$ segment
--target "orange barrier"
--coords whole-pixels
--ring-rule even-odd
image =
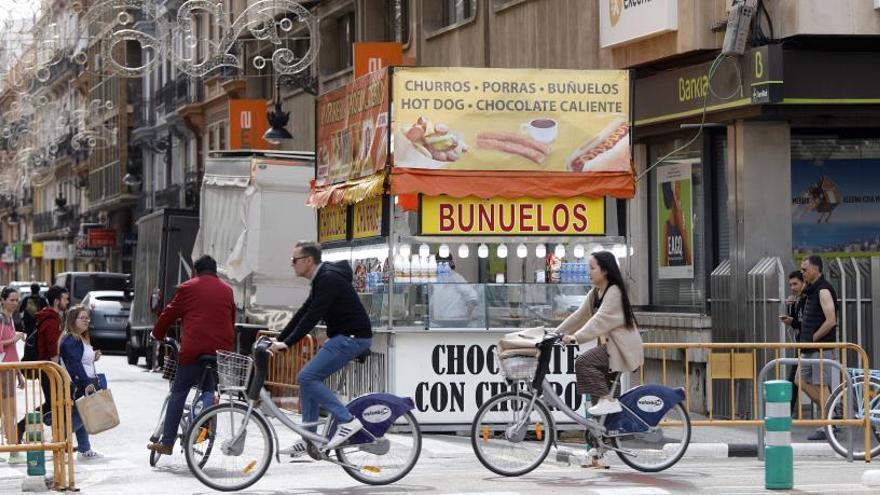
[[[278,404],[282,408],[299,412],[299,387],[297,383],[297,376],[299,372],[305,365],[317,352],[317,341],[312,335],[307,335],[292,348],[282,353],[277,353],[270,357],[267,377],[265,383],[267,389]],[[259,331],[258,336],[277,337],[280,332],[268,331]]]
[[[70,378],[64,367],[52,362],[40,361],[34,362],[0,363],[0,382],[3,382],[0,394],[0,416],[4,434],[0,441],[0,452],[25,452],[52,451],[53,490],[75,490],[74,465],[72,434],[72,407]],[[41,432],[39,439],[31,439],[27,433],[18,439],[17,423],[29,413],[35,413],[41,416],[49,412],[52,416],[51,436],[46,434],[47,427],[41,422],[26,424],[26,432],[37,430]],[[43,380],[47,381],[47,385],[51,398],[47,411],[43,409],[46,401],[43,390]],[[19,380],[23,380],[24,388],[17,388]]]
[[[699,352],[706,353],[706,382],[708,419],[690,421],[695,426],[763,426],[763,418],[754,417],[758,410],[759,392],[761,384],[757,383],[757,377],[764,364],[784,356],[786,352],[795,353],[800,361],[802,352],[819,350],[834,351],[836,359],[847,369],[848,355],[852,352],[856,357],[857,367],[862,369],[865,376],[869,376],[869,362],[867,354],[859,345],[849,343],[645,343],[646,359],[660,360],[660,380],[647,380],[667,386],[684,386],[686,397],[686,409],[690,415],[692,403],[690,381],[691,358]],[[824,403],[820,407],[823,417],[819,419],[803,419],[800,393],[798,393],[798,417],[792,421],[794,425],[820,426],[854,426],[864,429],[866,462],[870,462],[871,438],[871,427],[868,415],[862,418],[848,417],[848,393],[843,394],[843,417],[838,419],[826,419]],[[717,382],[726,382],[729,386],[729,409],[725,411],[714,411],[713,387]],[[736,384],[751,384],[750,408],[743,412],[737,408]],[[681,362],[683,366],[683,380],[674,380],[675,384],[670,385],[669,362]],[[773,379],[788,379],[788,368],[777,364]],[[829,384],[832,393],[834,385],[825,383],[824,365],[819,363],[819,389]],[[866,379],[863,385],[864,411],[869,410],[869,386]],[[644,366],[638,370],[640,384],[646,383]],[[802,378],[799,372],[795,384],[804,391]],[[726,418],[719,418],[718,414],[727,414]],[[841,377],[840,383],[846,383],[845,379]]]

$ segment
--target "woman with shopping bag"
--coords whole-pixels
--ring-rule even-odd
[[[96,372],[95,362],[101,358],[101,353],[92,347],[89,333],[90,313],[84,306],[78,305],[69,309],[64,318],[63,332],[59,340],[59,355],[71,378],[74,400],[79,399],[99,389],[101,380]],[[89,434],[76,406],[72,413],[73,427],[77,440],[78,460],[88,460],[102,459],[103,455],[91,449]]]

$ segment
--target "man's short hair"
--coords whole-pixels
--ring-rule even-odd
[[[806,257],[807,261],[812,265],[816,267],[820,273],[823,271],[823,261],[820,255],[813,254]]]
[[[53,306],[56,300],[60,300],[64,294],[69,292],[66,288],[56,285],[52,285],[48,290],[47,295],[47,299],[50,306]]]
[[[802,282],[804,282],[803,272],[796,270],[794,271],[793,271],[788,274],[788,278],[789,280],[793,279],[797,279],[801,281]]]
[[[31,295],[33,295],[38,296],[40,291],[40,285],[37,283],[33,283],[30,287],[31,291]]]
[[[308,241],[301,241],[296,243],[294,247],[299,249],[301,253],[301,256],[305,256],[310,257],[317,263],[321,263],[321,258],[322,248],[320,244],[316,242]]]
[[[195,272],[198,274],[215,274],[217,270],[217,264],[215,259],[208,255],[203,255],[195,261],[194,266]]]

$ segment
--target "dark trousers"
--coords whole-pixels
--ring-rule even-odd
[[[43,393],[44,401],[42,405],[35,409],[42,414],[51,413],[51,405],[52,397],[49,379],[45,372],[40,373],[41,388]],[[21,439],[25,431],[27,416],[27,412],[24,417],[17,423],[17,431],[19,442]]]
[[[190,391],[198,382],[202,375],[205,368],[202,364],[198,363],[178,367],[171,390],[168,404],[166,409],[161,443],[170,446],[174,445],[186,401]],[[210,406],[213,401],[214,380],[213,373],[208,373],[201,389],[205,391],[201,397],[204,407]]]
[[[790,408],[792,417],[797,419],[797,411],[798,403],[799,389],[797,385],[797,374],[798,366],[790,366],[788,375],[787,380],[792,383],[792,396]]]

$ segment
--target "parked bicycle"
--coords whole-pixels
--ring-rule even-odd
[[[556,426],[548,405],[585,428],[587,437],[599,455],[613,450],[625,464],[639,471],[654,472],[665,470],[679,461],[687,450],[691,435],[691,424],[686,409],[681,405],[685,398],[683,388],[675,389],[658,385],[641,385],[625,392],[618,398],[624,411],[597,418],[587,418],[568,407],[556,393],[547,378],[553,346],[561,343],[561,335],[546,331],[537,346],[537,356],[522,355],[502,356],[498,362],[511,390],[492,397],[481,406],[473,421],[471,430],[472,446],[478,459],[487,469],[504,476],[517,476],[526,474],[538,467],[556,444]],[[613,388],[619,388],[619,376]]]
[[[324,448],[337,427],[331,417],[309,423],[297,422],[274,404],[271,396],[264,386],[268,367],[270,340],[262,336],[254,345],[253,358],[233,353],[218,351],[217,360],[220,389],[228,398],[207,409],[197,418],[184,443],[187,463],[192,473],[206,486],[221,491],[241,490],[254,484],[265,474],[274,455],[279,463],[278,438],[272,416],[283,426],[302,436],[309,444],[308,453],[312,458],[337,464],[354,479],[370,485],[383,485],[399,481],[415,466],[421,451],[421,434],[419,426],[411,411],[414,407],[413,400],[384,393],[371,393],[356,398],[347,404],[348,410],[363,423],[364,428],[343,445],[331,452]],[[216,446],[209,456],[197,448],[205,430]],[[245,392],[246,400],[237,400],[235,394]],[[311,430],[320,427],[321,434]]]
[[[205,365],[204,370],[197,384],[191,391],[191,395],[185,403],[178,433],[179,444],[183,450],[184,441],[196,418],[205,409],[216,403],[218,398],[214,388],[206,389],[205,385],[211,373],[216,375],[216,356],[206,355],[199,358],[201,363]],[[163,344],[164,348],[163,378],[169,381],[169,389],[173,383],[177,370],[179,347],[178,343],[171,338],[166,338]],[[214,438],[209,429],[205,429],[197,436],[196,448],[200,453],[201,462],[206,462],[213,448]],[[158,421],[150,438],[150,442],[158,442],[162,435],[166,411],[170,398],[170,391],[164,401],[160,413]],[[155,467],[162,455],[155,451],[150,451],[150,465]],[[213,383],[217,383],[216,376]]]
[[[847,394],[845,380],[829,395],[824,410],[826,419],[864,419],[866,415],[865,404],[865,378],[863,370],[850,368],[848,372],[852,378],[853,387]],[[864,445],[861,427],[839,427],[827,425],[825,430],[828,441],[834,451],[843,457],[847,456],[849,441],[848,434],[852,434],[854,440],[853,445],[853,459],[864,460]],[[880,454],[880,372],[872,371],[868,378],[868,415],[872,429],[871,459]],[[851,401],[853,412],[852,416],[845,412],[850,405],[844,401]]]

